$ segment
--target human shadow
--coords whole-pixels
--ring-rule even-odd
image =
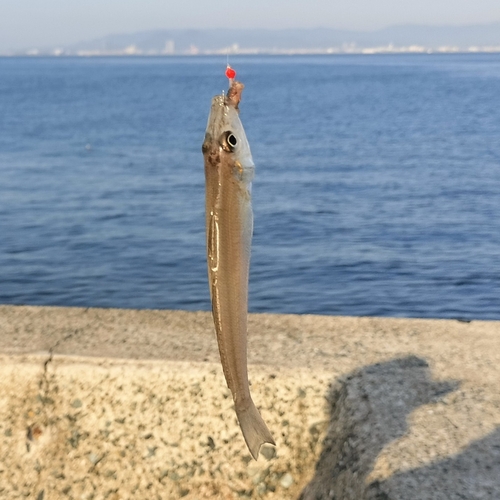
[[[397,473],[380,482],[369,477],[378,456],[387,444],[404,435],[408,431],[407,417],[416,407],[437,401],[460,385],[457,381],[433,382],[427,362],[415,355],[365,367],[337,380],[330,389],[328,397],[331,412],[330,423],[313,479],[302,492],[298,500],[409,500],[500,499],[500,428],[478,441],[471,444],[464,452],[422,467]]]

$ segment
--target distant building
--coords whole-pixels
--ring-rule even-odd
[[[123,51],[124,54],[127,55],[139,55],[143,52],[141,50],[137,48],[137,46],[132,44],[132,45],[127,46]]]
[[[162,52],[163,54],[168,55],[173,55],[175,52],[175,42],[172,40],[168,40],[165,42],[165,46]]]

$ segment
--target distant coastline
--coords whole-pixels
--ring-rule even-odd
[[[399,46],[387,46],[358,48],[354,47],[348,49],[336,47],[325,49],[252,49],[230,50],[225,49],[213,50],[203,50],[195,49],[188,51],[169,53],[154,51],[143,51],[134,46],[129,46],[122,50],[104,51],[98,50],[88,51],[84,50],[73,52],[67,52],[60,50],[47,51],[33,50],[0,53],[0,57],[124,57],[171,57],[233,55],[274,56],[319,55],[366,55],[389,54],[485,54],[500,53],[500,46],[473,46],[466,48],[451,46],[446,46],[435,48],[430,48],[418,45],[397,47]]]
[[[354,31],[325,28],[268,30],[264,29],[165,29],[132,33],[112,34],[100,38],[69,44],[62,43],[55,46],[0,47],[0,56],[179,56],[202,55],[307,55],[337,54],[460,53],[500,53],[500,22],[481,25],[451,26],[400,25],[373,31]]]

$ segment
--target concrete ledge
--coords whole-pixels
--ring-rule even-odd
[[[209,313],[0,306],[0,498],[75,499],[265,498],[342,499],[500,499],[500,323],[492,322],[274,315],[251,315],[249,328],[250,370],[253,396],[276,440],[277,449],[266,448],[257,463],[250,458],[238,428],[219,362]]]

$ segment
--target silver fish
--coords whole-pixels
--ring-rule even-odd
[[[254,165],[246,135],[239,117],[239,104],[244,84],[232,81],[227,95],[218,95],[213,98],[203,146],[206,186],[206,229],[208,274],[213,316],[222,366],[226,381],[233,397],[237,417],[246,443],[254,459],[258,457],[261,445],[265,443],[275,444],[270,432],[254,404],[250,394],[247,370],[247,318],[250,251],[253,228],[253,217],[251,203],[251,182],[254,175]]]

